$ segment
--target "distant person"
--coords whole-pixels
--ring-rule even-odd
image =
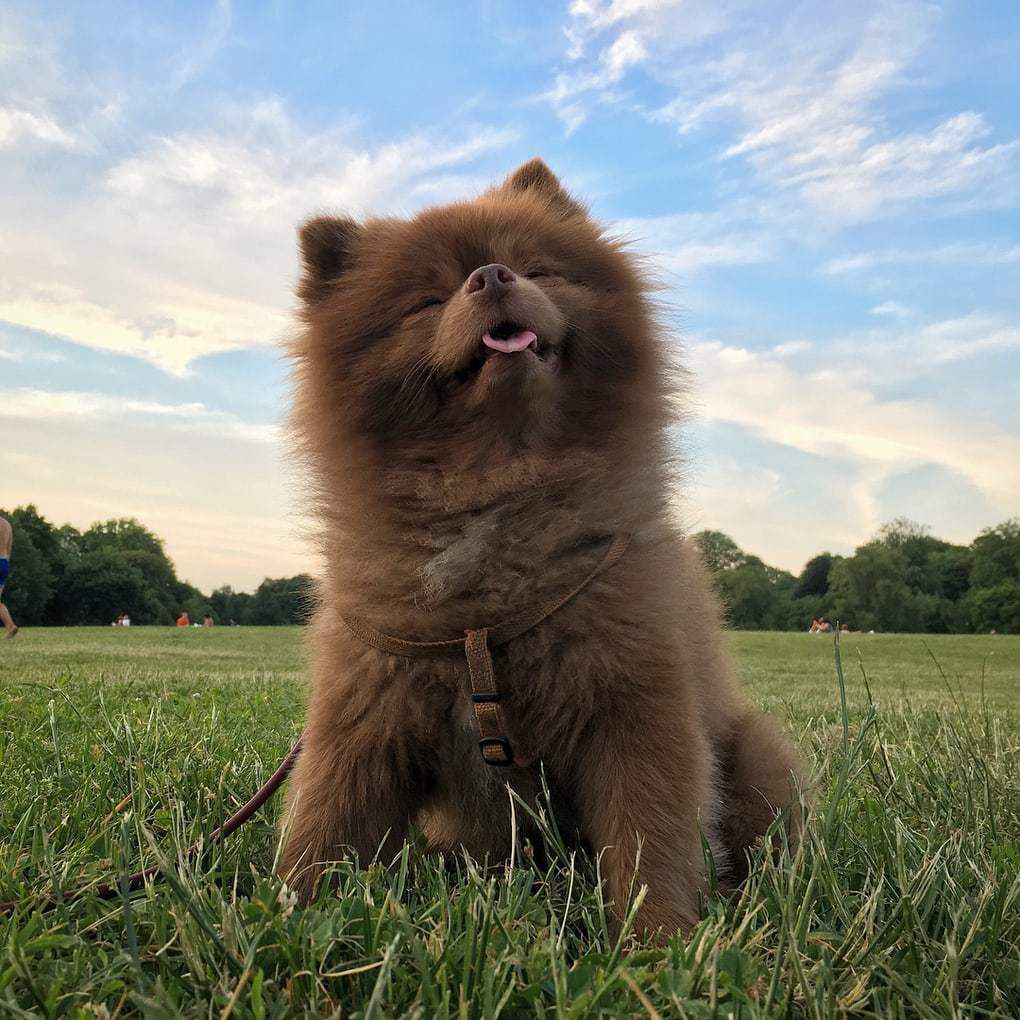
[[[207,613],[203,618],[202,627],[210,627],[214,626],[214,621],[212,615]]]
[[[126,627],[131,627],[131,621],[130,616],[126,613],[124,613],[121,618],[121,626]]]
[[[180,628],[190,626],[190,619],[188,614],[186,611],[182,611],[176,622],[176,626]]]
[[[2,600],[4,591],[10,572],[10,559],[13,541],[13,527],[7,519],[0,517],[0,621],[5,627],[9,639],[14,638],[19,630]]]

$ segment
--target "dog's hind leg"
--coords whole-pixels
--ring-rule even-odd
[[[719,740],[717,751],[720,767],[718,799],[717,830],[729,860],[727,879],[735,885],[748,876],[748,852],[761,843],[769,827],[778,815],[784,814],[786,833],[791,846],[796,846],[802,822],[800,796],[806,789],[798,755],[775,721],[755,708],[747,706],[735,719],[725,736]]]

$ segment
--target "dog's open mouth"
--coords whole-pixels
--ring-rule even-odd
[[[550,353],[535,332],[516,320],[502,320],[482,334],[480,344],[468,363],[453,375],[451,380],[456,386],[465,383],[477,376],[489,360],[498,359],[509,367],[520,359],[531,362],[547,362]]]
[[[538,353],[538,339],[535,333],[510,320],[504,320],[482,335],[482,343],[489,350],[505,354],[510,354],[528,350]]]

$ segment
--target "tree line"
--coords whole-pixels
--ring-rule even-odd
[[[923,525],[901,518],[884,526],[877,535],[846,557],[823,552],[810,559],[798,577],[743,551],[726,533],[708,530],[695,535],[732,625],[736,629],[806,630],[814,618],[824,617],[857,630],[888,632],[1020,633],[1020,517],[982,531],[969,546],[955,545],[935,537]],[[312,580],[306,575],[264,580],[254,593],[237,592],[225,585],[207,595],[178,577],[161,539],[134,519],[108,519],[80,532],[69,525],[55,526],[30,505],[0,512],[14,525],[13,572],[4,597],[18,623],[29,626],[107,624],[126,612],[135,624],[171,624],[183,610],[196,622],[209,613],[218,624],[276,625],[305,623],[312,608]]]
[[[310,614],[312,581],[307,575],[264,580],[254,593],[236,592],[229,586],[220,587],[208,595],[178,577],[161,539],[134,519],[111,519],[80,531],[67,524],[58,527],[41,515],[33,504],[1,512],[13,525],[12,573],[4,597],[15,620],[22,626],[107,625],[126,612],[134,624],[171,624],[184,611],[197,623],[210,614],[217,624],[262,625],[304,623]]]
[[[720,531],[703,531],[694,536],[701,548],[732,627],[739,629],[807,630],[813,619],[823,617],[861,631],[933,633],[1020,633],[1020,518],[1013,518],[981,532],[968,546],[956,545],[933,536],[927,527],[901,517],[883,526],[875,537],[846,557],[823,552],[810,559],[799,576],[771,566],[741,550],[731,538]]]

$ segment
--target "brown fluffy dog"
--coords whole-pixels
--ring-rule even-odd
[[[641,846],[639,880],[649,886],[637,927],[671,933],[694,924],[705,880],[701,832],[739,878],[747,851],[791,798],[798,772],[797,758],[776,727],[741,694],[724,649],[717,612],[696,548],[679,533],[669,506],[673,483],[667,434],[675,386],[636,261],[598,228],[539,159],[475,200],[427,210],[411,220],[316,218],[300,231],[304,273],[299,290],[306,327],[296,343],[296,425],[315,479],[327,566],[310,639],[314,680],[303,751],[290,784],[282,871],[307,899],[326,865],[355,849],[363,861],[399,846],[413,820],[436,848],[498,858],[509,853],[510,823],[506,782],[530,800],[538,789],[537,768],[496,768],[481,759],[465,658],[393,654],[359,638],[343,620],[354,615],[385,634],[416,641],[445,641],[514,617],[575,587],[600,559],[610,535],[632,536],[626,553],[559,610],[491,654],[514,749],[544,763],[561,829],[566,819],[602,860],[610,897],[622,908]]]

